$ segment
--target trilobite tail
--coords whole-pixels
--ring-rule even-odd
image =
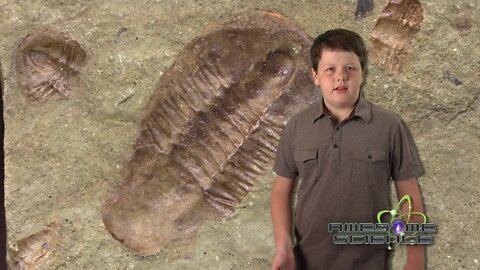
[[[149,179],[143,180],[132,179],[106,200],[102,206],[102,221],[110,234],[129,249],[139,255],[152,255],[171,243],[177,241],[190,238],[202,222],[215,216],[213,209],[206,203],[202,189],[191,179],[172,174],[170,166],[165,168],[157,167],[154,173]]]

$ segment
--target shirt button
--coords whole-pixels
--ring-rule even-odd
[[[370,153],[368,156],[368,159],[372,159],[372,155]]]
[[[336,127],[336,131],[339,131],[340,129],[340,127]]]
[[[334,148],[338,148],[338,145],[336,144],[333,145]]]

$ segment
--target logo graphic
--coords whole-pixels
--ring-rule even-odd
[[[382,210],[377,215],[377,219],[378,223],[332,223],[328,224],[328,231],[334,234],[333,239],[334,244],[344,245],[347,244],[352,244],[356,245],[360,244],[379,245],[384,244],[388,245],[388,250],[392,249],[391,244],[420,244],[425,245],[433,243],[433,235],[437,230],[437,225],[432,223],[427,223],[427,218],[425,214],[418,212],[412,212],[412,204],[410,195],[404,195],[393,210]],[[390,215],[390,219],[388,223],[382,223],[382,217],[386,215]],[[401,208],[404,203],[408,203],[407,213],[402,213]],[[422,223],[410,223],[413,217],[417,222],[420,218]]]

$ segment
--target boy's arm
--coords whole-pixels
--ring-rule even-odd
[[[273,186],[271,194],[271,211],[275,240],[275,248],[276,250],[275,257],[272,264],[272,270],[282,269],[289,270],[295,268],[295,260],[293,252],[292,235],[292,213],[291,206],[292,194],[294,187],[294,180],[280,176],[276,176],[274,185]]]
[[[417,212],[424,213],[424,209],[419,187],[417,182],[417,178],[413,177],[405,180],[395,181],[396,190],[397,198],[401,198],[405,195],[410,195],[412,202],[412,212]],[[403,270],[421,270],[425,269],[425,247],[422,245],[407,245],[407,262]],[[417,223],[421,223],[424,221],[420,219],[419,220],[417,215],[413,215],[410,221]],[[408,204],[403,204],[401,209],[402,213],[408,213]]]

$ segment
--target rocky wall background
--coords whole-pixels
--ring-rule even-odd
[[[384,1],[375,1],[374,10],[361,20],[355,18],[356,0],[330,1],[128,1],[26,1],[0,0],[0,59],[4,79],[5,155],[5,201],[7,223],[8,247],[16,251],[19,240],[50,226],[44,237],[51,238],[49,246],[32,249],[30,256],[39,269],[268,269],[275,250],[269,212],[269,192],[274,176],[272,172],[264,175],[233,216],[204,223],[193,241],[176,243],[153,256],[145,257],[133,255],[108,234],[100,219],[100,205],[121,180],[121,168],[131,156],[143,109],[160,77],[173,63],[184,46],[203,32],[209,23],[229,20],[239,14],[257,9],[280,13],[297,22],[313,37],[330,28],[342,27],[357,31],[368,41]],[[480,269],[480,237],[476,231],[480,202],[479,173],[480,149],[480,59],[479,5],[475,0],[443,1],[421,1],[424,19],[421,28],[412,40],[411,54],[402,74],[394,77],[384,67],[372,63],[365,94],[371,101],[401,114],[415,137],[426,172],[420,180],[428,217],[440,227],[434,244],[428,248],[428,269]],[[88,57],[69,99],[36,103],[27,101],[16,81],[14,54],[22,39],[33,30],[40,27],[50,27],[67,33],[86,48]],[[400,248],[395,255],[392,269],[401,269],[405,251]]]

